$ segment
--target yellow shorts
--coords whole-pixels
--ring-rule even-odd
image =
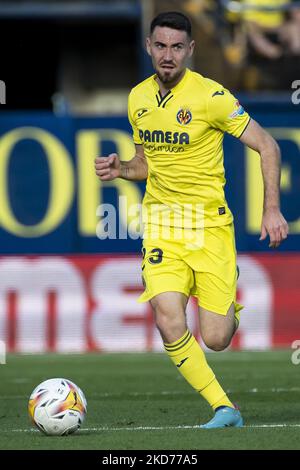
[[[151,237],[147,236],[143,241],[143,252],[142,275],[145,292],[139,297],[139,302],[144,302],[161,293],[172,291],[181,292],[188,297],[192,295],[197,297],[199,306],[225,316],[232,302],[235,302],[235,312],[240,311],[244,307],[236,303],[236,292],[237,276],[236,253],[233,224],[223,226],[203,229],[193,231],[194,239],[188,242],[182,239],[178,240],[171,237],[165,239],[161,236]]]

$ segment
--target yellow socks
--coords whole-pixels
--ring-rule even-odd
[[[187,330],[185,334],[176,342],[169,344],[164,342],[164,346],[167,353],[180,372],[190,385],[205,398],[210,405],[215,409],[221,406],[228,406],[234,408],[234,405],[231,403],[226,394],[218,382],[213,372],[207,363],[205,356],[194,336]]]

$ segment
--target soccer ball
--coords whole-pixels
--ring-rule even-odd
[[[69,380],[61,378],[54,378],[45,381],[38,385],[33,391],[30,397],[28,407],[29,414],[34,424],[44,433],[48,435],[67,435],[76,431],[81,425],[85,417],[87,409],[87,403],[84,394],[78,386]]]

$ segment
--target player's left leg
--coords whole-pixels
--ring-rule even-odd
[[[235,332],[239,324],[239,312],[244,307],[236,302],[236,297],[238,273],[237,267],[234,234],[234,230],[232,225],[206,229],[203,248],[194,254],[192,253],[186,257],[188,265],[194,270],[195,284],[193,292],[198,298],[200,318],[200,326],[202,339],[210,349],[217,351],[221,351],[228,347]]]
[[[235,332],[237,326],[235,312],[236,312],[235,303],[232,302],[226,314],[222,315],[206,309],[200,306],[199,308],[201,336],[207,347],[215,351],[221,351],[228,347]]]

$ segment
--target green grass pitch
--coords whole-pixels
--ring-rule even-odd
[[[198,424],[206,422],[212,415],[210,408],[202,398],[191,389],[165,355],[160,353],[138,354],[35,355],[9,355],[6,364],[0,366],[0,449],[135,449],[149,450],[154,449],[174,450],[203,449],[300,449],[300,443],[300,367],[291,363],[291,351],[257,352],[229,352],[207,354],[208,361],[225,389],[230,392],[230,398],[240,406],[245,422],[245,427],[241,429],[207,430],[196,429]],[[31,426],[27,413],[27,400],[33,388],[44,380],[53,377],[69,378],[82,388],[88,401],[88,413],[81,430],[72,435],[64,437],[47,437]]]

